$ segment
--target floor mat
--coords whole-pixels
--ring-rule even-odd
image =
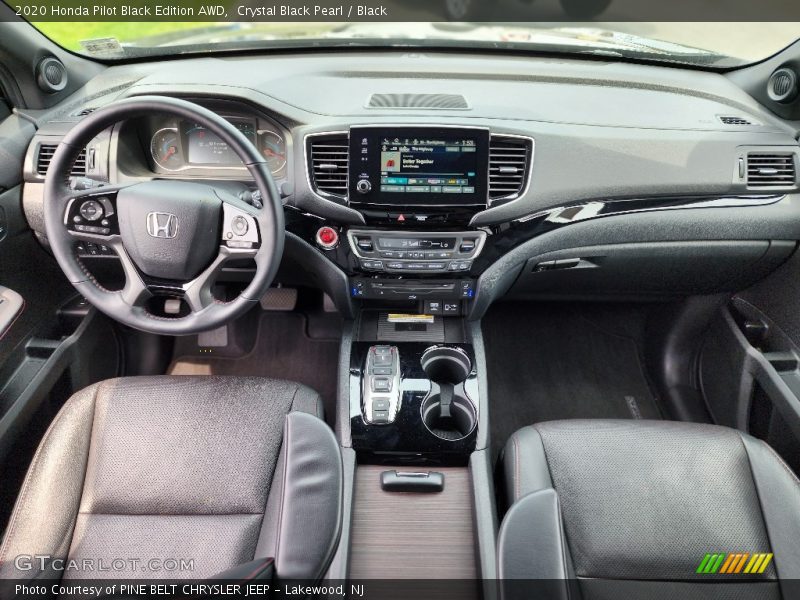
[[[259,319],[257,336],[253,350],[243,357],[209,357],[186,355],[175,358],[168,372],[174,375],[216,375],[259,376],[292,380],[306,385],[318,391],[322,397],[328,422],[333,423],[335,419],[335,407],[337,391],[339,340],[334,338],[319,339],[309,337],[307,330],[307,317],[300,313],[262,313]]]
[[[501,303],[489,311],[482,324],[487,360],[492,447],[495,458],[513,432],[526,425],[549,420],[577,418],[628,418],[659,419],[661,414],[643,371],[638,342],[643,334],[647,308],[585,305],[573,306]]]

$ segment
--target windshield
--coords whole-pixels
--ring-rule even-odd
[[[385,46],[456,47],[560,53],[594,54],[622,58],[640,58],[718,67],[732,67],[763,60],[796,41],[800,33],[800,23],[664,23],[622,22],[514,23],[426,22],[362,22],[358,23],[326,22],[58,22],[39,22],[32,18],[32,24],[58,44],[70,50],[99,58],[116,59],[168,54],[295,46]]]

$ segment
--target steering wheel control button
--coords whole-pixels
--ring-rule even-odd
[[[110,234],[110,228],[95,226],[79,225],[75,225],[74,228],[76,231],[84,233],[89,233],[101,235],[106,235]]]
[[[96,199],[103,206],[106,216],[111,216],[115,214],[115,210],[113,204],[109,198],[105,196],[102,196]]]
[[[64,219],[64,223],[72,233],[83,233],[106,236],[117,232],[117,219],[113,216],[116,212],[114,204],[107,194],[102,195],[90,195],[76,198],[68,203]]]
[[[324,226],[319,228],[316,234],[316,241],[317,245],[326,250],[331,250],[337,247],[339,242],[339,234],[335,229],[329,226]]]
[[[257,248],[260,243],[257,224],[254,219],[243,211],[226,203],[223,206],[223,221],[222,238],[228,248],[243,249],[252,249]]]
[[[104,216],[104,209],[100,202],[93,200],[87,200],[81,204],[79,211],[83,218],[89,221],[96,221],[100,219]]]
[[[233,218],[231,225],[232,231],[236,236],[245,236],[249,229],[249,225],[246,217],[240,215]]]

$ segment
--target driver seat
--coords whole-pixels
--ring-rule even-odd
[[[39,578],[202,579],[236,571],[236,567],[258,559],[274,558],[270,567],[281,579],[318,579],[324,574],[337,544],[341,524],[343,475],[340,448],[330,428],[321,419],[323,406],[317,393],[305,386],[287,381],[245,377],[156,376],[114,379],[97,383],[73,395],[57,415],[34,456],[0,548],[0,579],[28,579]],[[87,558],[95,566],[73,569]],[[100,564],[113,567],[107,571],[100,570]]]

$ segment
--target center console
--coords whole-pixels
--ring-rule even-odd
[[[398,465],[465,465],[476,445],[479,405],[478,371],[472,346],[466,343],[448,344],[434,344],[419,342],[381,343],[357,342],[351,347],[350,418],[350,432],[353,446],[363,463]]]
[[[308,223],[299,235],[316,246],[346,277],[356,332],[350,348],[349,432],[360,463],[399,464],[465,465],[485,431],[479,431],[481,386],[486,386],[475,355],[483,356],[464,318],[476,294],[476,285],[483,263],[482,254],[491,255],[490,230],[470,226],[474,216],[492,206],[514,200],[526,189],[533,153],[533,140],[520,135],[494,133],[484,126],[390,125],[352,125],[345,131],[309,133],[304,140],[308,182],[317,200],[346,206],[341,223],[297,217],[295,221]]]
[[[474,216],[496,202],[509,201],[524,190],[533,150],[533,140],[508,135],[496,140],[487,128],[391,125],[350,127],[348,131],[314,135],[306,140],[309,180],[319,199],[336,202],[358,212],[363,224],[314,221],[303,235],[346,275],[354,321],[343,344],[349,402],[339,408],[339,427],[347,448],[352,449],[356,481],[353,514],[373,513],[377,518],[353,522],[350,575],[371,571],[375,556],[386,549],[393,551],[392,537],[364,523],[390,523],[423,522],[422,535],[414,536],[415,554],[421,563],[440,560],[424,541],[427,536],[440,534],[437,523],[453,524],[466,533],[463,545],[470,560],[459,562],[460,575],[468,561],[477,574],[471,544],[493,544],[493,524],[472,514],[495,514],[486,490],[491,489],[485,361],[480,328],[464,318],[474,297],[484,255],[492,254],[488,231],[470,226]],[[488,552],[485,572],[491,576],[492,555]]]

